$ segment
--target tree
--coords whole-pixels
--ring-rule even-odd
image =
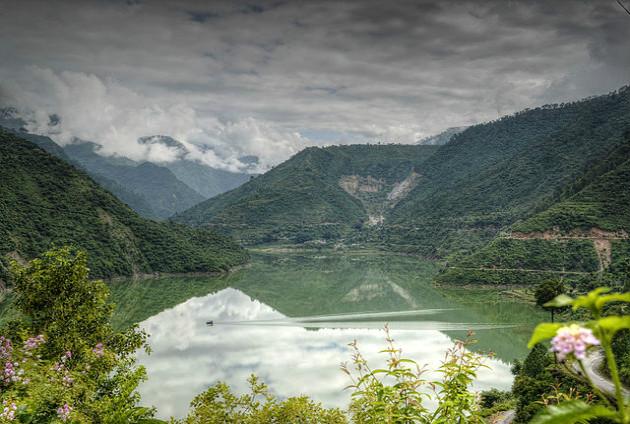
[[[103,281],[90,281],[86,253],[66,247],[51,250],[24,266],[12,262],[12,276],[17,307],[21,315],[20,320],[3,329],[0,338],[0,358],[10,370],[11,377],[0,382],[0,400],[10,407],[8,412],[21,422],[63,422],[68,421],[80,423],[147,423],[154,410],[136,406],[140,398],[135,388],[146,376],[144,368],[135,365],[135,352],[146,345],[146,335],[134,327],[122,333],[114,331],[110,323],[113,307],[109,302],[109,291]]]
[[[536,287],[535,293],[536,303],[538,306],[550,311],[551,317],[551,321],[554,322],[554,313],[555,307],[548,307],[544,305],[551,301],[559,295],[565,293],[565,286],[561,280],[548,280],[543,282]]]

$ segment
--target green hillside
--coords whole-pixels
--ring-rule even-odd
[[[73,244],[89,252],[91,275],[101,277],[153,272],[221,271],[243,262],[247,257],[246,253],[231,241],[208,231],[200,231],[170,223],[159,223],[144,219],[103,189],[81,171],[12,133],[0,130],[0,241],[0,278],[6,277],[7,258],[12,257],[20,260],[33,258],[55,244]]]
[[[396,248],[429,256],[444,257],[454,253],[463,254],[471,253],[494,237],[501,229],[544,210],[559,200],[563,191],[574,184],[596,164],[606,159],[613,151],[624,143],[624,134],[630,127],[630,88],[626,87],[617,92],[568,104],[546,106],[521,112],[489,123],[472,127],[457,135],[423,164],[423,177],[415,188],[393,211],[384,235],[385,243]]]
[[[431,146],[376,145],[354,145],[322,148],[313,147],[306,149],[267,173],[257,177],[236,189],[204,202],[174,217],[175,221],[197,226],[206,225],[236,236],[248,243],[283,241],[301,242],[324,239],[335,240],[364,229],[380,225],[384,217],[415,183],[419,177],[414,171],[438,148]]]
[[[527,219],[516,223],[485,247],[472,255],[455,260],[440,278],[442,282],[461,283],[503,283],[507,282],[534,284],[544,280],[562,277],[566,279],[577,280],[592,278],[593,274],[601,276],[605,273],[614,273],[617,268],[622,268],[630,256],[630,133],[626,134],[626,142],[613,151],[607,158],[592,166],[584,175],[562,193],[560,201],[543,211]]]
[[[231,172],[210,167],[191,160],[182,159],[164,164],[176,177],[204,197],[204,200],[233,189],[248,181],[250,177],[248,174]]]
[[[83,168],[99,182],[106,180],[114,183],[104,185],[120,198],[126,200],[132,208],[146,217],[165,219],[177,212],[182,211],[204,200],[205,198],[176,177],[168,168],[147,162],[139,163],[120,157],[105,157],[96,153],[97,144],[86,142],[64,146],[64,151],[69,158]],[[135,197],[130,197],[129,192],[133,193]],[[122,192],[119,188],[123,188]]]

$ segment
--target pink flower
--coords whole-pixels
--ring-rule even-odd
[[[33,350],[35,349],[45,342],[44,336],[42,335],[38,335],[38,336],[27,339],[24,343],[24,349],[28,351],[29,350]]]
[[[8,359],[10,358],[12,354],[12,350],[13,350],[11,341],[3,336],[0,336],[0,360],[3,359]]]
[[[0,414],[0,418],[4,418],[5,420],[12,421],[15,419],[15,414],[17,410],[17,405],[13,402],[9,402],[5,400],[4,402],[3,400],[3,409],[1,413]]]
[[[57,409],[57,414],[61,421],[66,422],[70,417],[71,411],[72,413],[72,407],[70,407],[66,402],[65,404]]]
[[[562,327],[557,330],[556,336],[551,341],[552,346],[551,351],[556,352],[559,360],[564,361],[566,357],[572,354],[579,360],[585,359],[586,352],[589,347],[600,344],[599,340],[594,336],[591,330],[572,324],[573,325]]]
[[[102,357],[104,354],[104,346],[102,343],[98,343],[92,350],[95,355],[99,357]]]

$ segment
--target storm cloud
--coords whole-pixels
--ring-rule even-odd
[[[142,136],[167,135],[182,141],[196,158],[214,166],[237,169],[242,155],[259,155],[262,166],[273,166],[306,146],[336,143],[395,142],[409,143],[447,128],[483,122],[527,107],[573,100],[614,90],[630,82],[630,18],[614,0],[585,1],[324,1],[118,1],[90,0],[72,1],[0,0],[0,105],[17,107],[35,132],[46,133],[62,144],[81,138],[103,144],[102,154],[120,154],[135,159],[170,160],[170,151],[150,151],[136,140]],[[54,126],[49,122],[51,113],[61,118]]]

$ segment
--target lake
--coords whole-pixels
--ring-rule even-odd
[[[138,361],[147,368],[149,379],[139,387],[144,404],[156,406],[160,417],[184,416],[192,398],[217,381],[225,381],[237,392],[246,391],[246,378],[254,372],[281,398],[305,393],[326,406],[347,407],[351,392],[343,389],[351,382],[340,370],[340,364],[350,360],[349,342],[356,340],[364,356],[375,366],[384,364],[384,325],[388,325],[397,345],[403,349],[403,355],[435,369],[454,340],[464,338],[468,330],[475,330],[476,350],[496,353],[495,357],[486,361],[489,368],[481,370],[475,387],[480,390],[491,388],[508,389],[511,385],[510,361],[526,356],[526,344],[534,324],[546,316],[533,306],[493,293],[454,288],[440,289],[433,286],[432,279],[438,270],[437,264],[412,257],[381,254],[342,254],[330,252],[318,254],[255,255],[247,268],[222,277],[168,277],[113,283],[112,294],[117,306],[114,324],[121,328],[136,322],[150,334],[151,355],[139,354]],[[214,326],[205,325],[211,319]]]

